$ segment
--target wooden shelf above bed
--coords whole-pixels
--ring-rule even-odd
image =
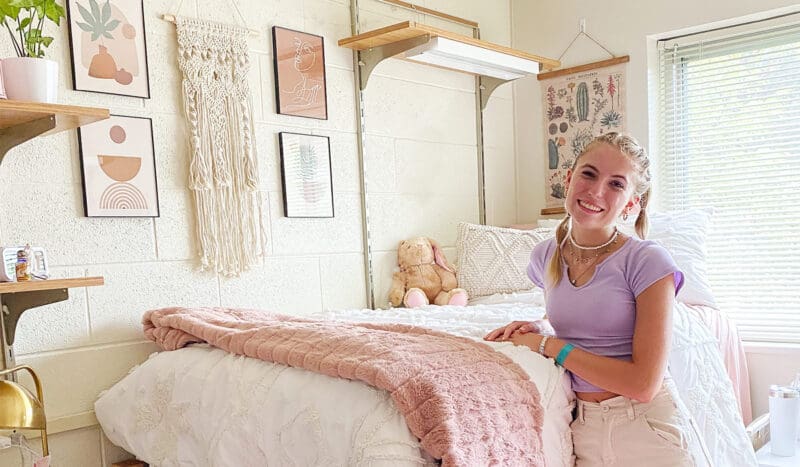
[[[377,65],[382,61],[389,58],[400,58],[431,66],[472,74],[478,78],[481,110],[485,109],[491,94],[498,86],[509,81],[559,67],[560,61],[547,58],[449,31],[411,21],[399,23],[338,40],[340,46],[354,50],[358,55],[359,89],[365,91],[370,76]]]
[[[544,70],[550,70],[560,67],[560,61],[551,59],[478,39],[473,38],[435,27],[421,24],[410,20],[400,23],[338,40],[338,45],[344,47],[359,51],[382,46],[421,36],[441,37],[468,44],[505,54],[525,59],[539,62]]]

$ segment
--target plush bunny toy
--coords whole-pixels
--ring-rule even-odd
[[[428,304],[432,302],[437,305],[457,305],[462,306],[467,304],[467,294],[465,290],[457,287],[456,277],[453,269],[447,261],[438,244],[431,239],[424,237],[418,237],[412,239],[401,241],[398,248],[398,263],[401,270],[394,273],[392,285],[389,294],[389,299],[392,305],[397,307],[402,304],[407,307],[416,307]]]

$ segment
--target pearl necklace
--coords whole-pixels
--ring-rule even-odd
[[[614,234],[608,241],[601,245],[588,247],[580,245],[576,242],[572,236],[572,232],[570,229],[568,237],[573,248],[570,249],[570,255],[575,263],[587,265],[582,271],[573,278],[568,280],[573,286],[577,286],[578,280],[584,276],[592,267],[596,265],[602,255],[609,253],[617,242],[619,235],[619,231],[615,228]],[[578,255],[577,249],[595,252],[593,256],[582,258]]]
[[[583,250],[598,250],[606,247],[615,242],[619,234],[619,230],[615,227],[614,232],[610,239],[606,242],[600,245],[596,246],[583,246],[577,243],[574,239],[572,234],[572,230],[570,228],[569,235],[569,239],[571,244],[578,249]]]

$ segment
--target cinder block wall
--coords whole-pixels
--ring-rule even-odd
[[[67,27],[46,27],[56,38],[46,55],[60,64],[60,103],[109,108],[112,114],[152,117],[161,218],[83,218],[81,179],[76,131],[36,139],[12,151],[0,167],[0,245],[29,243],[46,248],[54,277],[105,276],[106,286],[70,290],[70,300],[26,312],[19,324],[15,345],[19,362],[32,365],[44,380],[54,466],[103,466],[128,456],[105,440],[93,416],[93,401],[157,348],[142,339],[140,320],[143,310],[170,305],[199,305],[255,307],[303,315],[323,309],[365,307],[365,298],[356,109],[351,50],[337,47],[338,39],[351,35],[348,0],[238,0],[237,4],[258,36],[250,38],[258,158],[269,250],[263,264],[233,280],[197,270],[192,200],[187,186],[188,156],[176,58],[175,26],[159,18],[180,2],[144,0],[151,100],[72,91]],[[391,60],[379,65],[367,89],[365,111],[367,130],[367,177],[377,301],[384,305],[399,239],[424,234],[440,240],[453,260],[457,221],[478,221],[476,138],[474,79],[467,75]],[[329,119],[325,121],[276,115],[270,30],[274,24],[325,37]],[[283,215],[277,135],[280,130],[331,137],[335,219],[287,219]],[[515,223],[517,211],[512,92],[507,84],[496,91],[485,114],[486,170],[488,221],[495,224]],[[419,4],[479,22],[483,39],[510,45],[510,1],[428,0]],[[372,1],[361,0],[362,31],[410,19],[469,34],[471,30]],[[238,19],[229,2],[218,0],[184,0],[180,14],[233,22]],[[0,450],[0,465],[18,466],[19,453]],[[9,40],[0,38],[0,57],[14,55]]]

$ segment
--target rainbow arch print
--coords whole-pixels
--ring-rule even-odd
[[[78,128],[84,198],[84,212],[87,217],[159,217],[158,189],[157,185],[152,122],[151,118],[112,115],[107,119]]]
[[[139,209],[148,209],[147,201],[143,193],[133,185],[129,183],[114,183],[105,189],[100,199],[100,209],[118,209],[122,210]]]

